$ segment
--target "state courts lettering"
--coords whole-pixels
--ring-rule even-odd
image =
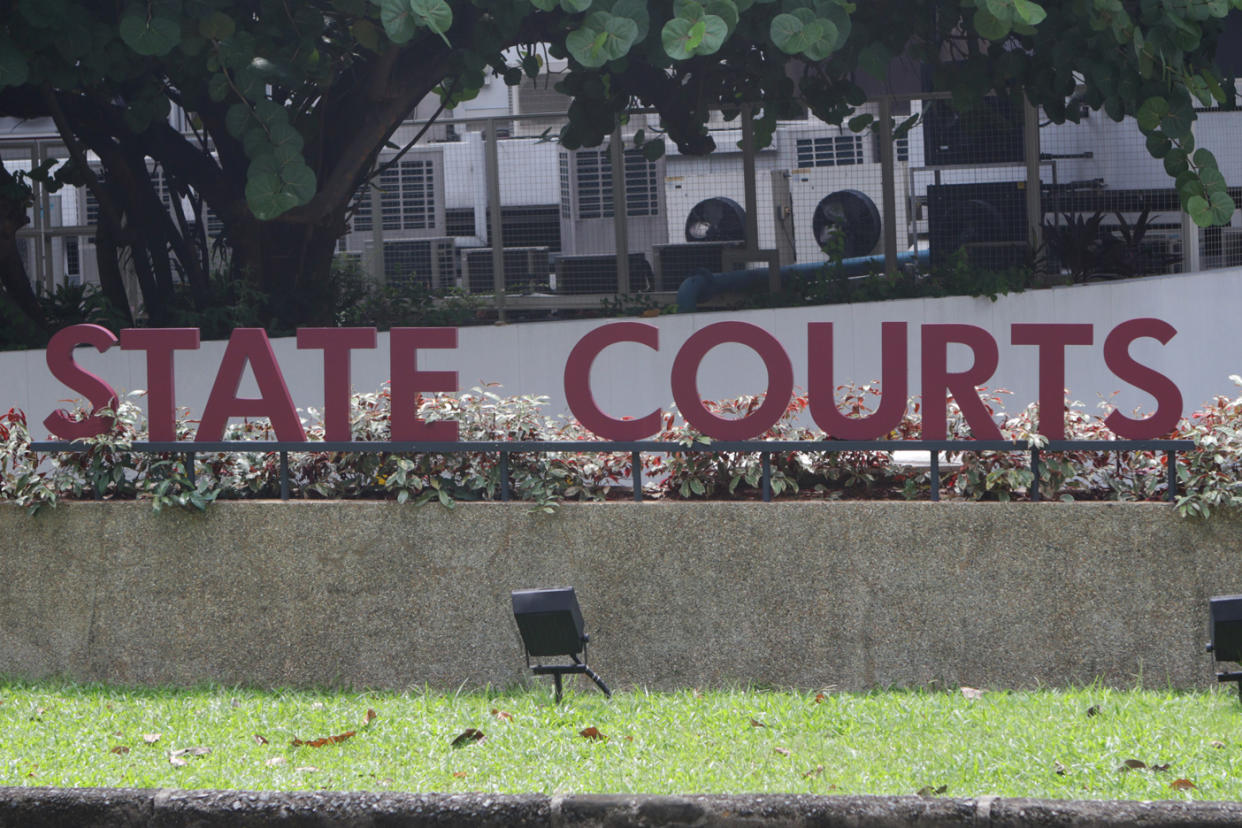
[[[725,321],[708,325],[688,337],[674,356],[669,382],[677,408],[692,427],[717,440],[746,440],[762,434],[778,421],[794,391],[793,364],[781,343],[765,329],[747,322]],[[194,328],[125,329],[118,336],[96,325],[72,325],[54,335],[45,354],[51,375],[86,398],[92,412],[83,419],[56,410],[43,421],[50,433],[66,441],[104,434],[112,423],[102,411],[117,406],[117,394],[110,384],[76,364],[72,350],[85,344],[103,353],[114,346],[146,353],[149,440],[153,442],[175,442],[176,352],[199,349],[200,333]],[[999,364],[999,344],[989,331],[969,324],[922,324],[919,329],[923,440],[946,439],[948,395],[954,397],[976,440],[1000,440],[1001,433],[974,389],[990,380]],[[308,441],[269,339],[263,329],[243,328],[233,331],[217,371],[194,442],[220,441],[230,417],[269,417],[278,441]],[[909,392],[909,325],[904,322],[881,323],[881,398],[877,409],[864,418],[845,416],[834,405],[833,323],[807,324],[807,388],[810,416],[828,435],[847,440],[877,439],[889,433],[903,417]],[[399,442],[451,442],[459,439],[456,422],[423,422],[416,417],[419,394],[458,391],[457,372],[418,370],[419,350],[457,348],[456,328],[393,328],[388,336],[391,395],[391,440]],[[611,345],[629,342],[659,351],[659,327],[640,322],[613,322],[588,331],[569,351],[564,370],[564,388],[570,411],[589,430],[602,439],[626,441],[646,438],[659,431],[661,409],[612,417],[600,409],[590,389],[591,368],[598,355]],[[1175,427],[1182,410],[1182,393],[1170,378],[1130,356],[1131,343],[1147,337],[1166,345],[1177,332],[1169,323],[1153,318],[1136,318],[1119,323],[1103,338],[1102,359],[1113,376],[1151,395],[1157,402],[1153,415],[1136,419],[1113,410],[1104,423],[1125,439],[1150,439],[1166,435]],[[1016,323],[1010,326],[1009,347],[1035,347],[1038,367],[1039,432],[1051,439],[1064,439],[1063,400],[1067,349],[1093,346],[1097,337],[1092,323]],[[731,342],[754,350],[769,374],[764,402],[746,417],[728,420],[706,410],[696,386],[700,363],[714,347]],[[354,351],[378,348],[376,328],[307,328],[297,331],[297,348],[323,352],[325,440],[349,442],[350,357]],[[948,352],[956,344],[972,353],[969,369],[948,371]],[[238,393],[247,365],[255,376],[259,397],[240,397]]]

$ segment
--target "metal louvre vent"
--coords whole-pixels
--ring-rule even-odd
[[[425,160],[403,160],[383,171],[380,176],[382,225],[385,230],[411,229],[418,230],[432,228],[435,222],[435,216],[433,164]]]
[[[562,153],[559,158],[560,180],[561,217],[565,219],[572,219],[571,202],[571,189],[569,155]]]
[[[576,166],[578,193],[578,219],[608,218],[614,216],[613,198],[611,177],[612,169],[608,149],[598,150],[581,150],[576,153]],[[627,216],[655,216],[659,214],[656,166],[637,151],[627,151],[625,155],[626,211]]]
[[[863,151],[862,140],[859,136],[848,135],[844,136],[823,136],[811,138],[801,138],[796,140],[797,165],[801,168],[852,165],[863,163]]]

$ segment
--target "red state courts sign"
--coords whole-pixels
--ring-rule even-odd
[[[705,326],[686,339],[675,355],[669,380],[676,406],[690,425],[715,440],[746,440],[762,434],[779,420],[794,391],[792,361],[781,343],[765,329],[742,321],[723,321]],[[105,380],[76,364],[73,349],[86,345],[104,352],[115,346],[146,354],[149,441],[174,442],[176,399],[175,352],[200,348],[200,332],[194,328],[124,329],[119,336],[100,326],[84,324],[67,327],[52,337],[45,354],[51,375],[87,399],[92,413],[81,420],[56,410],[43,423],[57,437],[69,441],[104,433],[111,425],[103,410],[116,408],[117,393]],[[976,440],[1000,440],[1003,436],[974,389],[990,380],[998,365],[1000,344],[988,330],[968,324],[921,324],[919,330],[923,440],[944,440],[947,432],[947,405],[928,403],[954,397]],[[234,329],[222,357],[194,441],[220,441],[230,417],[269,417],[278,441],[307,442],[294,402],[265,331],[257,328]],[[881,399],[877,409],[861,419],[841,414],[834,402],[833,323],[807,323],[807,388],[810,416],[828,435],[847,440],[877,439],[889,433],[901,420],[909,393],[908,322],[881,323]],[[416,417],[419,394],[458,391],[457,372],[418,370],[419,350],[457,348],[456,328],[393,328],[388,336],[391,395],[391,440],[399,442],[450,442],[459,439],[456,422],[424,422]],[[605,440],[632,441],[649,437],[659,431],[662,411],[636,412],[622,418],[606,415],[595,402],[590,386],[591,368],[598,354],[613,344],[628,342],[659,350],[660,329],[647,323],[625,321],[603,324],[584,335],[566,354],[564,390],[571,413],[590,431]],[[1118,379],[1150,394],[1157,402],[1153,415],[1136,419],[1113,410],[1104,423],[1120,437],[1134,440],[1162,437],[1174,428],[1183,410],[1180,390],[1170,378],[1130,356],[1132,342],[1148,337],[1166,345],[1177,332],[1169,323],[1152,317],[1122,321],[1104,336],[1102,357],[1108,370]],[[696,387],[699,364],[712,349],[729,342],[753,349],[766,367],[768,383],[763,403],[744,418],[721,418],[706,409]],[[378,348],[376,328],[301,328],[296,335],[297,348],[323,351],[325,440],[349,442],[350,358],[353,351]],[[1012,323],[1007,346],[1037,349],[1039,411],[1063,412],[1067,349],[1094,346],[1097,334],[1091,323]],[[968,370],[948,371],[949,346],[965,346],[974,357]],[[1039,432],[1050,439],[1064,439],[1064,416],[1040,417]],[[253,373],[260,396],[239,397],[239,388],[247,366]]]

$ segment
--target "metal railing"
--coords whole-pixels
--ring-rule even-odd
[[[313,442],[250,441],[188,442],[134,442],[125,450],[143,453],[184,455],[188,478],[193,482],[196,455],[223,452],[279,454],[280,499],[290,498],[289,453],[324,453],[426,454],[495,453],[499,455],[500,500],[510,501],[509,460],[511,454],[534,453],[630,453],[634,502],[643,501],[642,454],[759,453],[761,462],[761,493],[763,502],[772,501],[771,455],[791,452],[812,453],[928,451],[930,463],[930,501],[940,501],[940,454],[991,452],[1028,452],[1033,479],[1028,491],[1030,501],[1040,501],[1039,475],[1041,454],[1076,451],[1119,453],[1138,451],[1165,452],[1167,473],[1166,500],[1174,503],[1177,490],[1177,453],[1195,448],[1193,440],[1060,440],[1036,446],[1025,440],[1004,441],[918,440],[843,441],[833,440],[801,441],[720,441],[708,443],[687,443],[668,441],[470,441],[448,442],[327,441]],[[29,447],[36,452],[86,452],[92,447],[86,444],[59,442],[32,442]]]

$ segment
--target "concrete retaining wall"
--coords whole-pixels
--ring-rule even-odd
[[[510,589],[569,584],[576,586],[593,640],[591,662],[613,686],[667,688],[745,683],[852,689],[894,685],[1022,687],[1103,681],[1113,685],[1203,687],[1212,680],[1212,665],[1203,651],[1209,595],[1242,591],[1242,518],[1185,521],[1168,506],[1153,504],[713,503],[573,504],[545,516],[518,504],[461,504],[452,510],[372,502],[235,502],[214,505],[206,514],[152,513],[146,503],[70,503],[32,518],[10,505],[0,508],[0,673],[31,678],[54,676],[135,684],[213,682],[300,686],[329,684],[393,688],[514,683],[527,677],[509,606]]]
[[[988,796],[971,799],[901,797],[784,795],[646,796],[443,794],[296,791],[282,792],[180,791],[175,790],[0,788],[0,828],[268,828],[425,828],[475,828],[482,826],[536,828],[795,828],[849,826],[853,828],[1059,828],[1196,828],[1237,825],[1242,816],[1242,804],[1227,802],[1115,802],[1006,799]]]

